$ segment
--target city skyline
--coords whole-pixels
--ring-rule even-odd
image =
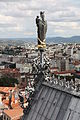
[[[48,28],[47,37],[54,37],[61,36],[65,37],[78,36],[80,35],[80,10],[79,5],[80,7],[80,1],[78,0],[77,1],[73,0],[58,0],[60,1],[54,0],[42,0],[44,1],[36,0],[13,0],[0,0],[0,38],[12,38],[12,37],[16,38],[32,37],[36,37],[37,35],[36,25],[35,21],[37,14],[38,16],[40,11],[45,11],[46,18],[47,20]]]

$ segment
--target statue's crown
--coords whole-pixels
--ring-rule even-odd
[[[44,14],[44,10],[43,13],[41,10],[40,14]]]

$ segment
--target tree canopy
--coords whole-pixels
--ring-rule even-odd
[[[6,76],[0,78],[0,86],[3,87],[14,87],[16,83],[17,84],[18,84],[18,80],[14,78],[8,77],[4,77]]]

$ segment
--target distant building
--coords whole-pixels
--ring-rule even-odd
[[[3,120],[20,120],[21,116],[22,118],[23,113],[23,109],[21,107],[17,107],[17,108],[10,110],[4,110],[3,115]]]

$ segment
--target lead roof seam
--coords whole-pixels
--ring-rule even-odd
[[[51,117],[53,113],[55,109],[55,107],[56,107],[60,97],[62,93],[60,93],[59,97],[55,106],[53,111],[51,115]],[[57,90],[56,94],[59,92]],[[54,96],[56,97],[56,95]],[[55,101],[55,98],[54,99]],[[53,103],[52,102],[52,104],[53,104]],[[47,119],[47,116],[46,117]]]
[[[30,112],[29,112],[28,116],[26,120],[30,117],[29,116]],[[41,87],[42,90],[40,94],[41,94],[44,88],[42,89]],[[34,111],[34,109],[32,109],[32,112],[35,112]],[[31,119],[33,115],[33,113],[32,114]],[[36,101],[35,105],[37,103]],[[40,97],[40,96],[39,95],[39,97]]]
[[[79,116],[78,120],[80,120],[79,117],[80,119],[80,113]]]
[[[70,111],[68,116],[67,119],[68,120],[69,120],[71,114],[71,110],[68,111]],[[64,115],[64,117],[65,117],[65,116]],[[63,117],[63,119],[64,119],[64,118]]]
[[[71,120],[73,119],[74,113],[77,111],[72,110],[73,112],[71,118]],[[78,101],[76,104],[75,108],[73,109],[76,109],[77,105],[78,104],[79,100]]]
[[[39,110],[40,110],[42,105],[43,105],[44,101],[45,100],[43,100],[41,105],[38,111],[37,114],[39,114]],[[47,89],[45,96],[47,95],[47,91],[48,91]],[[37,116],[36,117],[37,119]],[[35,118],[35,120],[36,120],[36,119]]]
[[[40,94],[39,98],[38,99],[39,101],[40,97],[42,93],[45,88],[45,86]],[[36,108],[38,104],[38,102],[40,101],[36,102],[36,105],[34,109],[35,109],[37,109]],[[35,110],[33,112],[33,114],[32,116],[31,119],[32,120],[33,115],[34,115]]]
[[[49,102],[49,98],[47,101],[44,109],[42,115],[43,116],[45,110],[48,102]],[[52,90],[49,96],[50,97],[53,91]],[[45,117],[45,116],[44,115],[44,117]]]
[[[59,116],[60,110],[60,109],[63,110],[65,110],[65,113],[67,109],[71,99],[71,97],[69,101],[66,109],[62,109],[64,108],[61,109],[61,107],[63,107],[64,101],[67,97],[66,95],[65,98],[64,98],[59,110],[58,114]],[[56,120],[58,117],[57,115],[57,117]],[[63,117],[64,119],[64,116]]]
[[[56,118],[56,120],[58,116],[61,108],[66,98],[66,96],[65,96],[60,106],[59,105],[59,110]],[[54,112],[52,115],[53,117]],[[61,92],[61,94],[62,94],[62,93]],[[58,102],[57,101],[57,103],[58,103]],[[56,104],[56,106],[57,106],[57,105]],[[55,107],[55,109],[56,109],[56,108]],[[55,110],[54,109],[54,111],[55,111]]]
[[[67,96],[69,101],[68,102],[67,110],[68,108],[68,107],[72,98],[70,95],[69,97],[67,93],[66,98],[67,100]],[[67,109],[62,108],[65,110]]]
[[[49,108],[51,108],[53,102],[58,91],[57,92],[56,91],[53,99]],[[48,111],[49,113],[49,110]],[[47,113],[47,115],[48,115],[48,114]],[[46,117],[47,117],[47,116],[46,115]]]

